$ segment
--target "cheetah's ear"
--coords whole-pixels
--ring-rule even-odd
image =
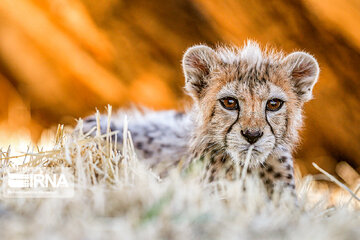
[[[318,79],[319,73],[319,66],[315,58],[308,54],[304,52],[295,52],[288,55],[284,60],[285,66],[289,73],[291,78],[291,80],[294,90],[298,96],[298,97],[302,102],[306,102],[312,98],[312,90],[314,86]]]
[[[185,89],[192,97],[197,99],[201,97],[202,94],[208,85],[208,76],[216,65],[217,60],[217,56],[215,51],[209,47],[202,45],[198,45],[188,49],[185,53],[183,57],[182,64],[185,77]]]

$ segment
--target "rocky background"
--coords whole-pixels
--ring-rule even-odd
[[[227,0],[116,0],[98,1],[82,0],[0,0],[0,142],[5,143],[20,132],[27,132],[35,143],[39,139],[43,130],[59,123],[75,124],[74,118],[83,117],[94,112],[96,106],[100,110],[109,103],[115,108],[135,103],[156,109],[183,108],[189,104],[189,99],[182,93],[183,79],[180,63],[183,52],[190,46],[199,43],[205,43],[214,46],[219,43],[229,43],[241,45],[249,38],[284,51],[303,50],[310,52],[318,59],[321,69],[320,81],[315,88],[315,99],[307,104],[305,109],[306,119],[302,137],[303,141],[297,152],[297,161],[303,173],[316,173],[310,162],[315,162],[332,173],[337,173],[342,179],[357,178],[360,164],[360,42],[360,3],[355,0],[328,0],[324,1],[308,0],[255,0],[251,1]]]

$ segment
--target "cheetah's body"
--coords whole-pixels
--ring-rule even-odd
[[[176,163],[185,156],[188,150],[188,143],[190,138],[191,126],[190,119],[188,115],[171,110],[169,111],[160,111],[156,112],[148,110],[142,111],[133,110],[133,111],[124,113],[123,111],[120,111],[111,117],[110,131],[117,131],[116,137],[118,142],[122,144],[123,136],[123,128],[125,117],[127,117],[128,129],[130,131],[135,149],[139,157],[145,160],[148,165],[153,166],[161,162]],[[96,124],[96,116],[92,116],[85,119],[83,125],[83,131],[86,132],[90,131]],[[101,114],[100,119],[100,126],[102,135],[106,133],[108,122],[107,116]]]
[[[202,45],[190,48],[185,54],[183,60],[183,65],[186,81],[185,89],[195,102],[190,111],[184,114],[173,111],[151,112],[130,114],[129,121],[129,129],[132,134],[135,147],[140,155],[152,165],[165,161],[173,164],[182,159],[187,159],[191,161],[198,159],[204,161],[208,171],[210,181],[217,178],[224,178],[233,179],[237,177],[237,166],[243,166],[245,157],[251,144],[253,148],[250,160],[249,171],[260,175],[266,185],[270,187],[275,183],[281,183],[294,188],[292,152],[298,138],[297,132],[302,122],[302,104],[311,98],[312,89],[318,78],[319,70],[316,60],[311,56],[302,52],[296,52],[284,57],[281,53],[263,52],[256,43],[250,42],[242,48],[219,48],[214,50]],[[112,119],[111,130],[119,130],[118,138],[121,139],[123,118],[121,113]],[[94,118],[87,118],[84,122],[84,131],[90,130],[95,124]],[[107,120],[102,116],[101,129],[106,130]]]

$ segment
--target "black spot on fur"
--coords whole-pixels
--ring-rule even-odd
[[[137,137],[139,134],[137,132],[133,132],[130,134],[134,137]],[[121,132],[123,132],[122,130]]]
[[[211,156],[210,158],[210,162],[211,164],[215,164],[216,160],[215,160],[214,156]]]
[[[193,87],[199,96],[201,94],[202,90],[206,88],[207,86],[208,88],[208,84],[204,81],[197,81],[192,83]]]
[[[286,115],[285,120],[285,129],[287,129],[283,132],[282,137],[284,138],[288,131],[289,119],[288,115]]]
[[[148,150],[144,150],[144,157],[148,158],[152,157],[153,153],[153,152]]]
[[[288,174],[287,176],[287,180],[288,178],[289,180],[293,178],[292,174]]]
[[[87,123],[91,123],[96,122],[96,119],[93,117],[88,118],[84,119],[84,122]]]
[[[264,163],[260,165],[262,169],[263,168],[267,168],[268,166],[268,164],[266,163]]]
[[[135,145],[136,148],[140,150],[142,150],[143,146],[143,143],[141,142],[137,142]]]
[[[207,172],[210,168],[210,164],[207,164],[206,166],[206,170]]]
[[[287,186],[293,189],[295,189],[295,185],[293,184],[287,183]]]
[[[206,144],[205,151],[210,151],[212,146],[216,145],[212,142],[209,142]],[[215,153],[214,149],[211,153],[213,155]]]
[[[154,138],[153,137],[149,137],[148,140],[148,144],[151,144],[154,140]]]
[[[233,166],[231,166],[226,170],[226,174],[233,170]]]
[[[184,136],[177,134],[179,133],[174,132],[176,133],[173,133],[176,138],[182,138]]]
[[[287,170],[291,170],[292,168],[292,167],[289,163],[286,167]]]
[[[214,181],[214,176],[212,174],[209,178],[210,183],[211,182]]]
[[[283,157],[279,158],[279,162],[282,163],[286,162],[287,161],[287,157],[285,156],[281,156]]]
[[[247,171],[248,174],[251,174],[251,169],[248,168]]]
[[[269,167],[265,170],[270,173],[273,172],[273,167],[271,166],[267,166]]]
[[[274,179],[275,177],[277,179],[282,177],[282,174],[278,172],[279,173],[275,173],[274,175]]]
[[[215,105],[212,109],[211,114],[211,118],[213,118],[215,114]]]
[[[169,144],[160,144],[160,147],[165,148],[171,147],[171,145]]]
[[[265,173],[264,172],[260,172],[259,175],[262,179],[263,178],[265,177]]]
[[[266,179],[265,182],[266,185],[272,185],[272,181],[270,179]]]
[[[175,115],[176,120],[177,119],[181,118],[186,114],[182,112],[177,112]]]

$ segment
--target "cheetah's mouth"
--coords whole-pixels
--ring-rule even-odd
[[[252,150],[252,153],[259,154],[261,153],[255,146]],[[246,154],[249,150],[249,147],[246,151]]]
[[[257,147],[253,147],[251,154],[252,155],[256,155],[254,156],[262,154],[262,150],[261,152]],[[246,155],[248,153],[250,146],[240,151],[239,154],[244,155]]]
[[[255,146],[252,150],[249,164],[249,168],[256,168],[263,164],[268,156],[269,154],[270,153],[265,153],[258,148],[256,147]],[[240,151],[235,154],[231,154],[235,162],[239,162],[240,164],[244,164],[246,159],[246,157],[249,151],[249,147],[247,147],[247,148]]]

